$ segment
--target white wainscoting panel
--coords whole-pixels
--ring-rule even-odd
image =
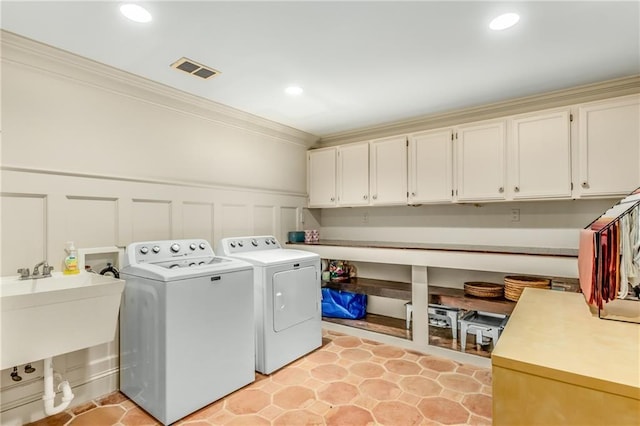
[[[132,236],[134,241],[168,240],[172,238],[171,205],[171,201],[157,200],[150,200],[134,199],[132,216],[133,222]]]
[[[253,213],[254,220],[253,221],[253,235],[276,235],[275,222],[275,211],[273,206],[254,206]]]
[[[118,336],[116,332],[115,339],[111,342],[84,349],[64,355],[65,367],[64,377],[69,381],[72,386],[78,386],[89,382],[97,377],[111,373],[119,368],[119,356]],[[62,366],[56,364],[56,368],[60,370]]]
[[[182,220],[183,232],[182,238],[202,238],[207,239],[215,248],[214,233],[214,204],[210,203],[190,202],[184,202],[182,206],[183,222]]]
[[[295,207],[280,207],[280,231],[277,237],[281,244],[285,244],[288,240],[288,232],[294,231],[298,230],[298,222],[297,218],[300,213],[298,212],[302,210]]]
[[[117,199],[113,198],[83,197],[85,196],[67,196],[67,209],[70,213],[66,217],[66,234],[76,247],[101,247],[114,246],[117,244],[118,232],[118,222]]]
[[[1,196],[1,252],[2,256],[1,269],[2,276],[15,275],[18,268],[27,267],[31,269],[37,262],[46,258],[46,248],[47,226],[46,216],[47,200],[45,195],[33,194],[6,193]]]
[[[222,211],[220,224],[221,228],[220,238],[234,237],[241,236],[246,236],[251,234],[251,228],[249,226],[249,210],[247,205],[223,204],[221,207]]]

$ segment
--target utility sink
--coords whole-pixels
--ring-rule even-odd
[[[46,278],[21,280],[16,277],[0,277],[1,348],[0,361],[0,370],[112,341],[115,336],[120,303],[125,281],[111,277],[85,272],[75,275],[64,275],[59,272],[54,272],[52,277]]]

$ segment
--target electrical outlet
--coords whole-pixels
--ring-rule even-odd
[[[518,209],[511,209],[511,222],[519,222],[520,220],[520,210]]]
[[[362,223],[364,224],[368,224],[369,222],[369,216],[368,212],[364,212],[362,218]]]

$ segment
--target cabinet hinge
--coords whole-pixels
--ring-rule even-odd
[[[409,145],[409,142],[407,137],[406,139],[406,147],[410,146]]]
[[[452,198],[454,195],[454,191],[452,188],[451,193]]]
[[[451,139],[453,142],[454,138],[454,135],[452,131],[451,135]]]
[[[570,122],[573,122],[573,114],[570,114]]]

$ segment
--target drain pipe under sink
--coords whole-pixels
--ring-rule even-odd
[[[44,393],[43,397],[45,412],[46,416],[57,414],[61,412],[67,408],[74,397],[69,383],[65,380],[58,385],[58,390],[62,392],[62,401],[60,405],[54,407],[54,400],[56,393],[54,390],[54,375],[52,358],[46,358],[44,361]]]

